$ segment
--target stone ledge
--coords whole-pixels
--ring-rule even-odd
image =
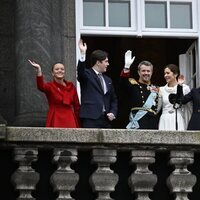
[[[116,129],[82,129],[84,128],[76,129],[57,128],[25,127],[6,127],[6,142],[45,142],[52,143],[57,142],[55,143],[62,142],[75,143],[110,144],[121,144],[160,145],[200,145],[200,131],[187,131],[183,132],[179,131],[169,131],[147,130],[138,130]]]
[[[6,135],[6,124],[0,124],[0,140],[3,139],[5,139]]]

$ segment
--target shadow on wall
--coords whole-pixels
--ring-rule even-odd
[[[3,118],[1,114],[0,115],[0,124],[7,124],[7,121]]]

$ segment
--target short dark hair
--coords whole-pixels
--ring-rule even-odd
[[[152,67],[151,68],[153,72],[153,64],[150,62],[145,60],[141,62],[140,62],[138,66],[138,69],[139,71],[142,65],[148,66]]]
[[[104,60],[108,57],[108,53],[104,51],[100,50],[96,50],[92,52],[90,57],[91,65],[92,66],[94,66],[95,65],[97,61],[101,61],[100,62]]]
[[[177,65],[173,64],[169,64],[167,65],[166,65],[164,69],[168,68],[169,69],[175,74],[177,75],[177,79],[179,77],[180,73],[179,67]]]

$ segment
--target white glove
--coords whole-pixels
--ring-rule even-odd
[[[126,50],[125,57],[125,64],[124,68],[126,69],[130,69],[130,67],[133,62],[135,58],[135,55],[132,59],[132,51],[128,50],[127,52]]]

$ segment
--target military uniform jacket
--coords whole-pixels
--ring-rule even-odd
[[[145,103],[151,92],[150,88],[151,88],[152,85],[148,85],[137,82],[135,79],[131,78],[129,78],[130,74],[131,73],[124,73],[122,69],[122,71],[120,77],[120,84],[123,89],[127,94],[128,101],[129,107],[128,105],[129,109],[130,110],[136,107],[143,107],[143,106]],[[147,112],[138,122],[139,122],[140,129],[158,129],[158,122],[157,115],[151,112]],[[156,113],[157,105],[154,105],[150,108]],[[134,111],[132,111],[136,113],[137,111],[138,110]],[[156,101],[157,103],[157,98]]]

